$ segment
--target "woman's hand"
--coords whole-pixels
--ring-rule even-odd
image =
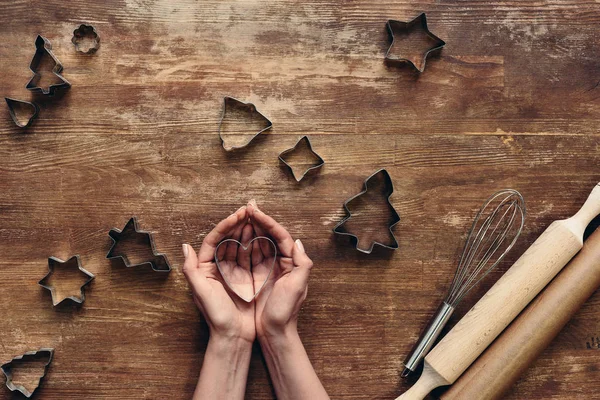
[[[269,236],[276,242],[279,252],[273,271],[263,289],[255,299],[255,317],[257,334],[278,400],[329,400],[328,396],[312,366],[297,331],[298,313],[307,295],[308,279],[313,263],[306,253],[300,240],[294,241],[288,231],[274,220],[258,209],[255,202],[251,200],[248,205],[248,212],[256,236]],[[274,255],[269,244],[264,242],[262,246],[257,241],[252,246],[252,270],[256,287],[260,287],[268,275]]]
[[[183,271],[192,289],[194,301],[202,313],[210,329],[210,338],[205,354],[199,379],[193,400],[243,400],[244,396],[253,342],[256,336],[254,320],[254,304],[246,302],[230,292],[221,275],[214,260],[216,248],[223,239],[230,238],[246,243],[253,237],[253,228],[248,222],[247,207],[243,207],[217,225],[205,238],[197,255],[191,246],[184,244],[183,249],[185,260]],[[217,254],[221,267],[230,279],[236,290],[254,293],[249,252],[238,251],[238,245],[233,242],[227,242],[220,246]]]
[[[205,238],[197,255],[191,246],[184,244],[183,249],[185,257],[183,272],[191,287],[195,303],[202,313],[209,327],[211,336],[221,339],[240,339],[251,344],[256,336],[256,332],[254,320],[254,305],[244,301],[230,291],[223,279],[214,260],[215,250],[220,242],[225,239],[230,238],[246,243],[253,237],[253,228],[248,222],[247,207],[243,207],[219,223]],[[243,293],[254,293],[250,262],[250,252],[239,251],[237,243],[229,242],[219,247],[219,257],[221,266],[235,288]]]
[[[298,315],[302,304],[307,295],[309,274],[313,264],[311,260],[307,255],[300,240],[294,241],[288,231],[279,224],[275,220],[258,209],[254,201],[250,201],[247,208],[256,236],[270,236],[278,246],[279,253],[274,265],[273,271],[264,287],[256,299],[255,325],[258,337],[274,336],[296,331]],[[268,276],[274,257],[273,250],[268,242],[254,242],[252,250],[252,272],[254,279],[254,287],[259,288]]]

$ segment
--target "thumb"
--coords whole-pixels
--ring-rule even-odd
[[[197,255],[192,246],[183,243],[183,252],[185,259],[182,270],[185,277],[194,292],[197,296],[202,297],[209,289],[208,283],[206,278],[199,267],[199,260]]]
[[[292,259],[294,266],[293,274],[300,278],[302,284],[307,285],[310,272],[313,266],[313,263],[306,253],[303,245],[299,238],[294,243],[292,254]]]
[[[191,246],[187,244],[183,244],[182,247],[183,253],[185,258],[182,270],[184,274],[189,281],[192,276],[198,271],[198,264],[199,266],[198,258],[195,251]]]

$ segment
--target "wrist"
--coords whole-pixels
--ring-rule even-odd
[[[209,399],[213,400],[220,399],[243,399],[244,395],[250,361],[252,350],[252,343],[247,340],[234,337],[211,335],[209,339],[207,348],[205,352],[200,375],[197,386],[193,399]]]
[[[230,335],[219,335],[211,333],[209,337],[208,345],[213,347],[218,350],[227,349],[240,349],[251,348],[253,341],[247,339],[240,336]]]
[[[271,351],[284,351],[301,342],[296,326],[288,326],[281,329],[267,330],[260,335],[258,335],[258,340],[262,348]]]

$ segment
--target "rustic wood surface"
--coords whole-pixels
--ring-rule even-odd
[[[0,290],[1,302],[0,361],[40,347],[55,347],[55,358],[37,397],[47,399],[187,399],[193,392],[208,336],[181,271],[181,243],[199,244],[214,224],[252,198],[302,240],[315,264],[300,323],[301,335],[317,372],[333,399],[392,399],[411,384],[400,380],[401,363],[448,287],[465,234],[481,201],[498,188],[511,187],[522,192],[529,207],[525,230],[515,250],[454,315],[453,323],[553,220],[571,216],[600,178],[600,34],[600,2],[580,0],[548,1],[303,1],[210,1],[124,0],[71,2],[10,0],[0,2],[0,91],[3,96],[31,99],[24,87],[31,75],[28,67],[38,32],[49,39],[72,87],[62,98],[40,102],[40,116],[25,133],[14,126],[6,110],[0,114]],[[589,345],[600,333],[600,295],[597,291],[511,392],[509,399],[600,399],[600,349]],[[387,168],[396,188],[391,200],[402,219],[395,229],[400,249],[361,255],[343,238],[333,237],[331,230],[343,216],[342,202],[362,189],[363,180],[379,168]],[[438,56],[429,58],[424,74],[384,64],[383,56],[389,45],[385,24],[387,19],[408,20],[425,11],[431,31],[449,43]],[[141,228],[153,232],[158,250],[167,254],[175,268],[169,275],[152,272],[149,267],[129,268],[103,258],[110,247],[109,228],[122,228],[130,217],[137,214]],[[243,152],[224,153],[216,132],[225,94],[253,103],[275,123]],[[96,275],[83,306],[52,307],[49,293],[36,284],[46,274],[49,255],[65,259],[79,253],[84,267]],[[276,158],[306,133],[327,164],[320,172],[298,184]],[[246,399],[275,398],[258,346],[252,359]],[[76,53],[71,43],[72,31],[82,22],[93,23],[101,37],[101,49],[92,57]],[[0,399],[12,398],[6,388],[0,388]]]

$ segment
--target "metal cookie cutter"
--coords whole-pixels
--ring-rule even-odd
[[[425,68],[426,59],[429,54],[444,47],[446,43],[441,39],[432,33],[428,28],[425,13],[422,13],[411,21],[405,22],[394,20],[387,20],[387,27],[391,40],[391,44],[386,53],[384,59],[390,62],[405,62],[410,64],[419,72],[423,72]],[[431,38],[434,43],[423,55],[423,61],[420,69],[410,58],[394,57],[389,54],[394,46],[395,37],[403,33],[412,31],[420,26],[427,35]]]
[[[100,47],[100,38],[97,33],[95,29],[92,25],[81,24],[78,28],[73,31],[73,36],[71,40],[75,47],[76,51],[85,54],[92,54],[96,52]]]
[[[123,230],[119,230],[114,228],[109,231],[109,235],[113,242],[112,246],[106,256],[107,259],[114,259],[118,258],[122,260],[127,267],[135,267],[150,264],[153,270],[159,272],[169,272],[171,268],[169,261],[165,254],[159,253],[156,250],[152,236],[149,232],[140,230],[138,226],[136,217],[132,217],[127,223]],[[126,241],[131,234],[141,238],[145,246],[147,246],[151,249],[154,259],[137,264],[131,264],[125,254],[113,254],[116,250],[117,244],[121,241]]]
[[[54,96],[56,89],[69,88],[71,85],[61,74],[63,67],[59,60],[54,55],[51,50],[52,46],[48,39],[38,35],[35,42],[36,50],[29,67],[34,74],[26,86],[26,89],[36,92],[40,92],[45,95]],[[39,69],[45,56],[50,57],[54,64],[52,72],[56,77],[60,79],[61,83],[50,84],[47,90],[39,86],[38,87],[41,76]]]
[[[79,256],[75,255],[66,261],[63,261],[55,257],[49,257],[48,262],[48,266],[49,272],[43,279],[38,282],[39,285],[51,292],[53,306],[56,306],[66,300],[70,300],[81,305],[85,300],[85,295],[84,288],[96,277],[82,267]],[[88,277],[87,281],[80,287],[80,297],[74,296],[67,297],[60,300],[56,299],[56,293],[53,285],[50,285],[46,282],[53,273],[55,266],[61,264],[68,268],[72,268],[76,267],[84,274]]]
[[[393,192],[393,183],[388,173],[385,169],[381,169],[368,177],[364,182],[364,187],[362,191],[356,195],[345,201],[343,205],[347,216],[334,227],[333,232],[340,235],[349,236],[354,240],[357,250],[364,253],[370,254],[376,244],[385,248],[394,250],[398,248],[398,243],[392,229],[400,220],[400,216],[396,211],[391,203],[390,198]],[[383,179],[384,192],[383,193],[388,204],[391,215],[388,222],[388,227],[390,235],[393,240],[393,244],[386,244],[375,241],[373,241],[368,249],[361,249],[359,246],[359,240],[358,236],[346,231],[343,226],[353,215],[349,208],[349,204],[356,199],[369,191],[369,184],[372,179],[379,179]]]
[[[224,105],[223,110],[219,124],[218,133],[224,149],[228,151],[239,149],[246,147],[259,135],[263,132],[272,128],[273,124],[266,116],[258,111],[253,103],[246,103],[232,97],[226,96],[224,98]],[[254,134],[244,145],[227,147],[224,139],[222,135],[222,126],[228,109],[235,109],[241,110],[246,112],[250,115],[257,115],[265,121],[266,127]]]
[[[22,100],[15,99],[6,97],[5,100],[9,109],[9,113],[14,122],[18,127],[23,128],[30,126],[33,121],[37,116],[39,112],[39,107],[34,103]],[[22,123],[19,119],[14,108],[23,106],[29,107],[33,110],[26,123]]]
[[[277,248],[274,242],[270,238],[263,236],[258,236],[249,241],[245,247],[241,242],[234,239],[226,239],[220,242],[215,249],[214,256],[215,262],[220,273],[230,290],[243,300],[248,303],[252,302],[259,294],[262,290],[266,284],[273,271],[275,263],[277,256]],[[259,240],[264,240],[268,241],[273,248],[273,260],[270,267],[269,272],[264,281],[259,288],[252,297],[246,297],[236,291],[232,285],[230,281],[224,273],[218,257],[218,250],[220,246],[226,243],[232,242],[236,243],[243,248],[244,252],[245,251],[249,250],[253,242]]]
[[[52,348],[42,348],[37,351],[30,351],[20,356],[14,357],[11,361],[0,366],[0,369],[6,377],[6,387],[12,392],[17,391],[24,395],[27,399],[33,395],[40,385],[42,380],[46,375],[48,369],[53,357],[54,349]],[[37,383],[32,391],[27,390],[24,386],[13,383],[13,373],[14,363],[17,361],[28,361],[35,360],[42,357],[47,357],[48,359],[44,367],[44,370]]]
[[[318,169],[322,167],[326,162],[312,149],[312,146],[308,136],[304,136],[297,142],[295,146],[291,148],[286,150],[279,154],[279,160],[289,168],[297,182],[299,182],[310,172]],[[314,157],[315,163],[304,171],[301,175],[296,174],[294,169],[291,164],[286,161],[286,156],[296,151],[300,145],[306,147]]]

